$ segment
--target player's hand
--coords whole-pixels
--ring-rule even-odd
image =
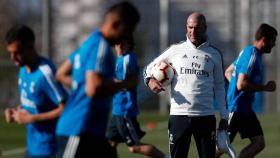
[[[19,124],[25,124],[33,122],[33,115],[28,112],[27,111],[23,109],[18,109],[20,110],[15,111],[13,115],[15,122],[17,122]]]
[[[266,91],[275,91],[276,89],[276,85],[275,81],[270,81],[268,82],[267,82],[266,86],[265,84]]]
[[[11,123],[15,121],[13,117],[13,109],[12,108],[8,108],[4,110],[5,119],[7,123]]]
[[[228,120],[222,119],[221,119],[219,123],[218,131],[219,130],[227,130],[228,128]]]
[[[152,78],[149,80],[149,81],[148,85],[151,90],[155,93],[158,93],[162,91],[166,91],[165,90],[162,86],[162,84],[158,81]]]

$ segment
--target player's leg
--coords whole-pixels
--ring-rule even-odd
[[[122,142],[124,142],[124,140],[120,134],[118,128],[117,129],[118,124],[118,120],[116,116],[112,116],[111,121],[110,119],[109,125],[106,132],[106,136],[109,141],[110,144],[112,148],[116,154],[117,156],[117,145]]]
[[[141,143],[140,145],[136,145],[130,146],[128,147],[129,151],[133,153],[137,153],[148,156],[154,158],[164,158],[165,156],[166,155],[154,146],[150,144]]]
[[[58,136],[57,139],[58,152],[57,153],[58,158],[74,158],[77,151],[78,146],[80,141],[80,137],[76,136],[67,137],[65,136]]]
[[[216,139],[216,120],[214,115],[210,116],[192,117],[193,126],[194,130],[193,133],[197,148],[198,152],[200,158],[215,158]]]
[[[158,158],[163,158],[164,156],[164,154],[152,145],[148,144],[144,144],[140,143],[140,139],[145,135],[145,132],[142,131],[136,117],[125,117],[119,116],[121,117],[116,117],[117,120],[118,118],[117,125],[118,130],[122,137],[124,141],[127,145],[128,146],[128,150],[133,153],[136,153],[144,155],[151,157]]]
[[[229,138],[231,143],[233,142],[235,137],[239,130],[240,118],[239,120],[238,114],[232,112],[231,114],[230,112],[229,122],[228,120],[229,124],[228,129],[227,131],[229,135]],[[223,153],[218,150],[218,148],[216,148],[216,156],[217,158],[221,156]]]
[[[248,138],[250,139],[250,144],[248,144],[245,148],[241,150],[239,157],[242,158],[248,158],[253,157],[263,150],[265,147],[265,141],[263,135],[263,131],[259,121],[257,118],[256,114],[253,111],[252,113],[241,116],[243,117],[242,122],[242,127],[240,131],[241,139]]]
[[[192,122],[190,117],[186,116],[174,115],[170,115],[169,120],[168,126],[169,132],[168,130],[169,138],[169,146],[170,154],[172,158],[186,158],[188,155],[191,138],[192,132]]]

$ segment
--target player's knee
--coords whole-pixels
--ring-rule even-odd
[[[257,145],[258,150],[260,151],[264,149],[265,147],[265,142],[263,140],[261,143],[260,141]]]

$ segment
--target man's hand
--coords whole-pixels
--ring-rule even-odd
[[[267,84],[265,85],[265,89],[266,91],[270,91],[271,92],[276,90],[276,85],[275,81],[271,81],[267,82]]]
[[[162,84],[158,81],[152,78],[149,80],[149,81],[148,85],[151,90],[155,93],[158,93],[162,91],[166,91],[165,90],[162,86]]]
[[[14,112],[13,108],[8,108],[4,110],[5,119],[7,123],[11,123],[15,121],[13,117],[13,110]]]
[[[27,110],[22,109],[18,109],[18,110],[14,112],[13,116],[16,123],[17,122],[19,124],[25,124],[33,122],[33,115],[26,111]]]
[[[228,120],[222,119],[221,119],[219,123],[218,131],[219,130],[227,130],[228,128]]]

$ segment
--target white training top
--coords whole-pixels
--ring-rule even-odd
[[[220,52],[207,41],[198,47],[192,44],[188,38],[187,40],[181,43],[173,45],[165,51],[151,63],[149,64],[144,72],[144,76],[145,80],[151,77],[151,70],[154,64],[163,61],[168,63],[173,66],[176,72],[171,83],[171,92],[170,105],[171,103],[170,115],[177,115],[200,116],[214,115],[215,112],[214,107],[214,99],[218,103],[220,114],[222,119],[228,119],[228,111],[226,105],[226,98],[222,58]]]

